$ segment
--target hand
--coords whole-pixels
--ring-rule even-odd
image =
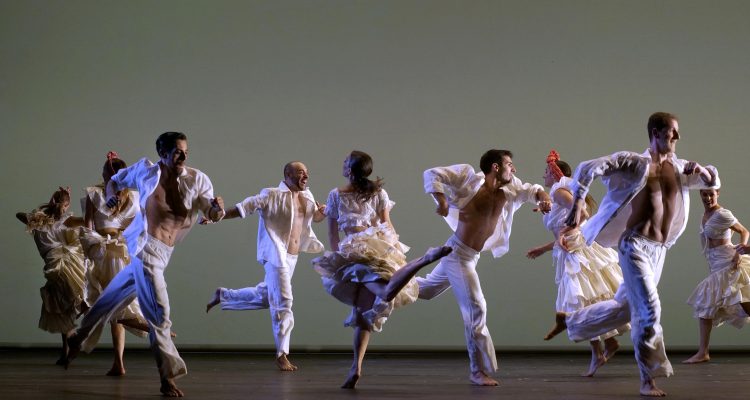
[[[750,254],[750,245],[743,244],[739,243],[741,244],[736,245],[735,248],[738,254],[742,255],[746,255]]]
[[[326,204],[320,204],[319,202],[315,201],[316,212],[320,213],[321,214],[326,215]]]
[[[202,216],[198,223],[200,225],[207,225],[211,223],[211,221],[205,217]]]
[[[567,252],[571,252],[566,238],[573,236],[578,230],[577,226],[570,227],[572,226],[568,226],[561,229],[559,234],[558,243],[562,249]]]
[[[220,210],[224,210],[224,202],[222,197],[218,196],[211,201],[211,205],[215,208],[219,208]]]
[[[547,251],[542,247],[538,247],[529,250],[526,255],[526,257],[530,259],[534,259],[544,254]]]
[[[686,175],[701,174],[703,170],[703,167],[699,164],[698,163],[693,161],[689,161],[685,166],[683,172]]]
[[[538,207],[533,209],[534,212],[541,212],[542,214],[546,214],[550,212],[551,210],[551,202],[548,200],[542,200],[537,203]]]

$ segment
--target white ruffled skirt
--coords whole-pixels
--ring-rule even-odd
[[[603,247],[595,242],[590,246],[586,244],[581,234],[576,232],[575,236],[566,238],[570,252],[564,250],[556,243],[553,249],[553,261],[556,268],[556,274],[555,281],[558,286],[558,290],[556,302],[556,312],[573,312],[600,301],[612,299],[623,280],[617,252],[612,249]],[[613,330],[595,339],[603,340],[624,333],[617,330]]]
[[[81,228],[80,233],[81,244],[87,259],[87,269],[86,273],[87,283],[85,290],[85,300],[89,307],[93,305],[110,282],[118,273],[130,263],[130,259],[125,241],[122,237],[103,236],[97,232],[87,228]],[[126,320],[139,320],[142,325],[147,325],[139,306],[137,298],[130,303],[130,304],[114,315],[111,321]],[[139,337],[146,337],[149,333],[125,325],[126,330]],[[97,342],[103,327],[103,323],[89,336],[93,339],[93,343]]]
[[[362,285],[365,283],[379,281],[389,282],[394,272],[406,264],[406,258],[404,254],[409,248],[398,240],[398,236],[386,223],[347,236],[339,243],[339,251],[327,253],[311,261],[315,270],[321,275],[323,285],[326,291],[341,302],[353,307],[359,290],[368,290]],[[415,279],[411,279],[393,300],[388,302],[376,297],[372,308],[362,314],[364,318],[374,331],[381,331],[383,325],[394,308],[400,307],[415,302],[418,297],[419,289]],[[345,322],[345,326],[356,326],[354,310]]]
[[[733,260],[736,252],[733,246],[727,245],[708,249],[704,252],[711,272],[708,277],[699,283],[687,301],[694,309],[694,318],[713,319],[713,325],[718,326],[726,322],[738,328],[742,327],[750,321],[750,317],[745,313],[740,304],[741,303],[750,301],[750,256],[740,256],[735,269]]]
[[[42,304],[40,319],[38,324],[39,328],[52,333],[66,333],[76,327],[75,322],[80,311],[80,307],[84,297],[85,271],[84,257],[79,245],[63,245],[51,249],[43,256],[45,260],[44,275],[47,281],[45,285],[40,289]],[[77,241],[77,237],[71,237],[70,243]]]

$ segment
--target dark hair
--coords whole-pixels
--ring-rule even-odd
[[[64,188],[60,187],[52,195],[49,202],[42,204],[36,209],[31,212],[27,217],[27,231],[31,232],[33,230],[52,224],[61,218],[63,213],[62,208],[63,203],[70,202],[70,195],[69,188]]]
[[[361,151],[353,150],[349,156],[349,165],[350,173],[349,180],[355,191],[355,196],[358,201],[366,201],[373,197],[383,186],[382,179],[379,177],[374,181],[367,178],[372,174],[373,162],[371,156],[366,153]]]
[[[156,141],[156,147],[157,153],[161,158],[162,152],[168,152],[174,149],[178,140],[187,140],[186,135],[180,132],[165,132],[158,137]]]
[[[487,174],[491,172],[492,164],[502,164],[502,157],[506,156],[512,159],[513,156],[511,151],[505,150],[491,149],[493,150],[489,150],[483,154],[480,160],[480,168],[483,173]]]
[[[677,121],[678,119],[676,115],[670,113],[664,112],[655,112],[649,117],[647,125],[648,134],[650,140],[652,137],[652,132],[655,128],[658,131],[663,129],[668,126],[669,126],[672,121]]]
[[[555,161],[555,162],[558,167],[561,171],[565,177],[571,177],[572,175],[572,170],[569,164],[564,161],[560,160]]]

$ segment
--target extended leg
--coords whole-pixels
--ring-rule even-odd
[[[683,361],[684,364],[692,364],[706,362],[710,360],[709,349],[710,336],[713,325],[713,320],[701,318],[699,320],[699,351],[688,359]]]
[[[371,333],[371,328],[362,315],[365,310],[372,308],[375,298],[374,294],[364,287],[360,287],[357,292],[357,298],[355,302],[354,310],[356,317],[356,327],[354,328],[353,343],[353,362],[348,377],[340,388],[349,389],[354,389],[362,373],[362,364],[368,346]]]

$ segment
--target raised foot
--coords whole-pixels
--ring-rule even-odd
[[[298,367],[290,362],[285,354],[282,354],[281,356],[276,359],[276,363],[279,370],[284,371],[294,371],[298,370]]]
[[[223,288],[219,287],[215,291],[212,297],[206,306],[206,313],[208,313],[213,307],[217,305],[221,302],[220,297],[220,293]]]
[[[435,262],[436,261],[452,252],[452,248],[447,246],[443,246],[439,247],[435,247],[429,248],[426,252],[424,256],[424,260],[429,263]]]
[[[614,338],[610,338],[605,340],[604,345],[604,354],[605,362],[608,362],[615,354],[619,349],[619,342]]]
[[[160,393],[161,392],[163,396],[168,397],[183,397],[184,393],[178,388],[172,379],[165,379],[161,381]]]
[[[499,386],[499,382],[489,376],[483,372],[475,372],[470,375],[470,380],[473,385],[482,386]]]
[[[341,388],[344,389],[354,389],[360,377],[359,373],[351,372],[344,383],[342,384]]]
[[[641,382],[640,395],[644,396],[655,397],[664,397],[668,394],[657,387],[653,379],[650,380],[642,383]]]
[[[604,365],[608,361],[603,355],[596,357],[592,357],[591,362],[589,368],[586,372],[581,374],[582,377],[593,377],[599,368]]]
[[[76,335],[72,335],[67,338],[68,344],[68,351],[66,356],[61,365],[67,370],[72,362],[78,355],[81,349],[81,340],[76,337]]]
[[[543,340],[547,341],[550,340],[560,333],[567,329],[566,320],[567,314],[563,312],[557,312],[555,316],[555,324],[551,330],[547,333]]]
[[[700,363],[707,362],[711,359],[710,358],[709,354],[705,354],[699,352],[692,356],[686,360],[682,361],[683,364],[695,364]]]

